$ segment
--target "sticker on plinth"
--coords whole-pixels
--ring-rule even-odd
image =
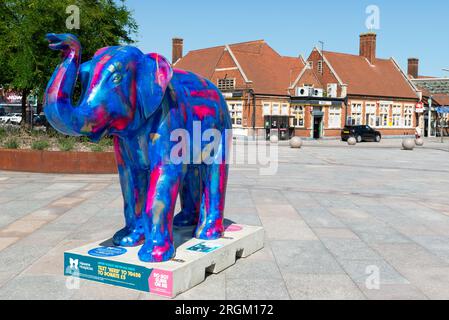
[[[172,297],[173,293],[173,272],[155,269],[151,273],[149,279],[149,283],[150,293],[156,293],[160,295],[168,297]]]
[[[226,232],[238,232],[244,229],[242,228],[244,227],[234,224],[229,226],[228,226],[225,231]]]
[[[187,250],[192,251],[203,253],[209,253],[214,251],[222,247],[222,245],[220,244],[215,243],[211,242],[201,242],[191,247],[187,248]]]
[[[118,247],[99,247],[89,251],[88,253],[90,256],[99,257],[114,257],[122,255],[126,253],[128,251],[124,248]]]

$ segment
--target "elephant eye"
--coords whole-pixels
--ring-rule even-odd
[[[117,84],[121,82],[123,77],[122,76],[121,74],[117,73],[115,74],[114,74],[112,79],[113,83]]]

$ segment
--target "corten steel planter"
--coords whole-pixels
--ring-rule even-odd
[[[112,174],[117,172],[116,162],[114,152],[70,152],[48,151],[26,150],[14,150],[0,149],[0,170],[39,173],[53,173],[76,174]]]

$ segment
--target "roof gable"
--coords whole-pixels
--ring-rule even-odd
[[[356,55],[324,51],[323,53],[329,63],[344,83],[348,85],[348,94],[359,95],[410,98],[417,98],[417,94],[413,86],[393,59],[375,59],[373,65],[364,57]]]
[[[175,65],[175,67],[188,70],[210,79],[214,73],[218,63],[226,52],[230,54],[241,73],[247,83],[252,83],[252,89],[257,93],[263,94],[284,95],[288,95],[288,89],[304,67],[305,65],[302,57],[284,57],[280,55],[262,40],[254,41],[193,51],[190,52]]]

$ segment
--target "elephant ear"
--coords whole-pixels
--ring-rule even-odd
[[[150,53],[152,54],[144,55],[138,69],[137,76],[137,90],[139,103],[145,117],[148,118],[154,113],[161,104],[167,88],[173,76],[173,69],[167,59],[160,55],[155,53]]]

